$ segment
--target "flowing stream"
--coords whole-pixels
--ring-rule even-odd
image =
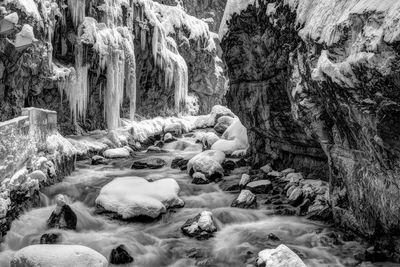
[[[325,224],[308,221],[300,217],[290,216],[281,217],[273,215],[273,207],[268,208],[260,202],[260,207],[256,211],[229,207],[237,193],[223,192],[215,182],[207,185],[194,185],[186,172],[169,168],[171,161],[177,156],[196,154],[201,151],[201,146],[189,138],[183,138],[166,146],[168,153],[150,153],[138,152],[134,159],[143,159],[149,157],[161,158],[167,161],[167,167],[155,170],[131,170],[132,158],[114,160],[108,165],[91,166],[89,161],[78,161],[76,170],[61,183],[43,189],[41,193],[41,207],[27,212],[14,221],[1,247],[0,266],[7,267],[14,252],[28,245],[40,243],[41,234],[54,232],[62,233],[62,244],[78,244],[90,247],[101,253],[108,259],[112,249],[123,243],[134,258],[134,262],[128,266],[174,266],[178,267],[199,266],[246,266],[246,262],[256,257],[259,251],[266,248],[274,248],[282,242],[299,254],[308,266],[354,266],[353,254],[366,250],[360,243],[353,241],[348,242],[340,241],[333,237],[339,232]],[[95,200],[101,188],[115,177],[136,176],[154,180],[173,177],[181,187],[180,197],[186,202],[184,208],[170,210],[159,219],[152,221],[121,221],[95,213]],[[200,241],[184,236],[180,229],[187,219],[194,217],[205,209],[212,211],[218,227],[215,237],[205,241]],[[67,195],[71,206],[78,218],[77,230],[46,229],[46,221],[55,207],[54,197],[58,194]],[[274,233],[281,241],[272,240],[268,234]],[[387,264],[370,266],[396,266]]]

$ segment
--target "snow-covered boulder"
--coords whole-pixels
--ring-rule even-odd
[[[209,115],[208,121],[208,125],[210,126],[214,126],[217,122],[220,117],[225,116],[235,117],[235,116],[232,111],[228,108],[224,106],[218,105],[214,105]]]
[[[228,155],[232,154],[236,151],[243,150],[247,149],[248,145],[247,129],[244,127],[237,117],[232,123],[226,130],[222,136],[222,139],[216,142],[212,145],[211,149],[221,151]]]
[[[222,116],[217,120],[217,124],[214,126],[214,130],[218,133],[223,134],[230,125],[231,125],[234,120],[234,118],[230,116]]]
[[[15,253],[10,263],[11,267],[68,267],[108,267],[108,261],[104,256],[92,249],[81,245],[57,245],[53,244],[51,245],[33,245],[23,248]]]
[[[50,217],[47,221],[47,226],[50,228],[71,229],[72,230],[76,229],[77,221],[77,217],[75,213],[67,203],[65,196],[60,194],[56,196],[56,206],[55,210],[51,213]]]
[[[129,157],[130,155],[130,151],[125,148],[116,148],[112,149],[108,149],[103,152],[104,157],[109,158],[122,158]]]
[[[172,207],[180,207],[184,205],[184,203],[178,196],[180,188],[176,181],[170,178],[149,182],[141,177],[125,177],[115,179],[102,188],[99,195],[96,200],[96,204],[107,211],[116,213],[124,219],[132,218],[140,216],[147,216],[153,218],[158,217],[161,213],[165,213],[167,208]]]
[[[194,237],[200,240],[208,239],[209,238],[213,236],[213,233],[217,231],[217,228],[215,224],[214,220],[210,211],[203,211],[195,217],[186,221],[184,225],[181,227],[182,233],[190,237]]]
[[[259,251],[257,262],[258,266],[273,267],[306,267],[306,266],[299,256],[286,246],[282,244],[277,247],[278,248],[272,249],[266,249],[260,252]]]
[[[200,172],[206,175],[207,178],[214,177],[212,178],[223,177],[224,171],[221,165],[225,159],[225,155],[223,152],[215,150],[209,150],[201,153],[195,156],[189,160],[187,169],[189,174],[191,175],[196,172]]]

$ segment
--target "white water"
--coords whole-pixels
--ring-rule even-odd
[[[133,159],[115,160],[108,166],[91,166],[86,162],[79,162],[76,171],[62,182],[43,190],[41,195],[43,207],[27,212],[14,222],[1,247],[0,258],[0,266],[9,267],[9,261],[15,251],[31,244],[39,243],[41,235],[47,232],[55,232],[62,233],[62,244],[80,244],[93,248],[108,258],[112,249],[121,244],[125,245],[135,260],[130,266],[183,266],[195,266],[196,261],[209,258],[213,259],[213,266],[244,266],[247,259],[254,256],[262,249],[275,247],[281,243],[284,243],[301,255],[308,266],[346,266],[346,258],[352,257],[354,253],[366,249],[356,242],[345,242],[338,244],[329,241],[328,234],[335,230],[325,225],[308,221],[298,217],[279,217],[272,214],[273,210],[261,205],[259,210],[250,210],[231,208],[230,205],[235,195],[220,190],[217,184],[193,185],[189,176],[184,172],[166,167],[156,170],[135,170],[129,169]],[[133,222],[119,221],[95,213],[94,202],[101,187],[116,177],[130,176],[133,175],[155,180],[170,177],[176,179],[182,189],[180,196],[185,202],[185,207],[167,213],[157,220],[149,222]],[[186,220],[195,216],[205,208],[213,212],[219,230],[214,238],[206,241],[200,241],[183,236],[180,229]],[[72,208],[78,215],[77,231],[51,230],[46,229],[46,221],[54,208],[54,196],[60,193],[67,195]],[[168,144],[167,149],[183,149],[157,155],[152,154],[138,153],[137,158],[143,158],[156,156],[165,160],[169,163],[176,155],[187,156],[201,152],[201,147],[187,139]],[[273,241],[268,238],[269,233],[274,233],[282,241]],[[188,256],[196,251],[198,259]]]

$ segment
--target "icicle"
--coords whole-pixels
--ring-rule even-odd
[[[141,32],[141,49],[144,50],[145,50],[146,46],[146,40],[147,42],[146,37],[147,33],[146,32],[142,27]]]
[[[85,17],[85,11],[86,5],[85,0],[68,0],[68,7],[69,7],[73,22],[75,27],[78,27],[84,19]]]

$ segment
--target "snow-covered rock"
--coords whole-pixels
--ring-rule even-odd
[[[299,256],[286,246],[282,244],[277,247],[278,248],[272,249],[266,249],[259,252],[257,262],[258,266],[273,267],[306,267],[306,266]]]
[[[201,142],[205,147],[210,147],[216,142],[220,139],[214,132],[196,132],[195,134],[194,132],[193,138],[197,141]]]
[[[214,221],[212,213],[209,211],[203,211],[195,217],[186,221],[184,225],[181,228],[182,232],[186,235],[190,237],[194,237],[200,240],[207,239],[213,236],[213,233],[217,231],[217,228]]]
[[[192,174],[196,172],[200,172],[206,175],[207,178],[213,177],[217,176],[222,177],[224,173],[224,171],[221,165],[225,159],[225,155],[223,152],[215,150],[209,150],[201,153],[195,156],[189,160],[187,169],[189,174]]]
[[[102,188],[96,200],[96,204],[102,207],[107,211],[116,213],[124,219],[132,218],[143,215],[153,218],[158,217],[161,213],[165,213],[167,208],[181,206],[185,205],[178,195],[180,188],[176,181],[170,178],[149,182],[141,177],[125,177],[115,179]]]
[[[15,253],[10,263],[11,267],[55,267],[53,266],[62,267],[108,267],[108,261],[104,256],[92,249],[81,245],[57,245],[53,244],[51,245],[32,245],[21,249]]]
[[[203,173],[197,172],[192,175],[193,180],[192,181],[193,184],[208,184],[209,182],[209,181]]]
[[[130,157],[130,153],[127,149],[123,148],[116,148],[112,149],[108,149],[103,152],[104,157],[109,158],[121,158]]]
[[[230,116],[222,116],[217,120],[217,124],[214,126],[214,130],[218,133],[223,134],[230,125],[231,125],[234,120],[234,118]]]
[[[248,147],[247,129],[244,127],[237,117],[232,123],[226,130],[222,136],[222,139],[219,140],[212,145],[211,149],[221,151],[228,155],[232,154],[236,151],[247,149]]]

